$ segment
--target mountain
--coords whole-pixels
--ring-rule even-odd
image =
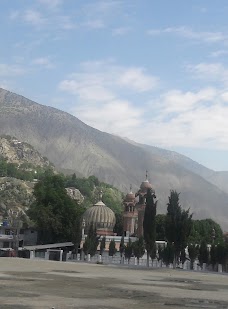
[[[148,170],[150,178],[159,200],[158,207],[159,212],[165,211],[170,189],[175,189],[181,193],[180,197],[183,207],[190,208],[194,213],[196,218],[203,218],[210,217],[219,222],[224,229],[228,229],[228,194],[207,180],[193,169],[188,168],[187,164],[179,162],[177,158],[172,160],[159,151],[151,151],[149,146],[143,146],[129,142],[119,137],[95,129],[85,124],[74,116],[51,107],[41,105],[13,93],[0,88],[0,135],[7,134],[15,137],[19,140],[29,143],[44,156],[49,158],[55,165],[59,169],[71,171],[83,176],[95,175],[101,180],[115,186],[124,192],[128,191],[131,183],[135,191],[145,179],[145,171]],[[202,171],[207,168],[201,167]]]
[[[202,177],[209,182],[215,185],[223,191],[227,193],[228,195],[228,171],[215,171],[204,166],[196,162],[189,158],[174,151],[171,151],[152,146],[131,142],[149,151],[153,154],[159,155],[160,157],[165,158],[179,165],[192,172],[197,174]]]
[[[32,194],[35,181],[34,178],[36,178],[43,174],[46,169],[51,169],[54,171],[53,165],[49,162],[47,158],[42,157],[29,143],[22,142],[17,139],[7,135],[0,136],[0,222],[9,211],[21,211],[26,219],[25,212],[28,208],[34,199]]]
[[[18,140],[17,139],[7,135],[2,135],[4,136],[0,136],[0,157],[4,158],[8,163],[11,163],[16,164],[22,166],[22,165],[27,166],[31,169],[31,167],[39,167],[44,168],[53,167],[52,165],[47,158],[41,156],[38,151],[37,151],[30,145],[28,143],[22,142]]]

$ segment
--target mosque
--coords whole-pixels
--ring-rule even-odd
[[[145,197],[148,187],[154,191],[151,184],[148,179],[148,175],[146,172],[146,180],[141,183],[139,190],[135,193],[132,192],[132,187],[130,188],[130,192],[126,195],[123,201],[123,227],[125,236],[129,237],[131,236],[138,237],[143,236],[143,226],[144,214],[146,205],[146,201]],[[83,227],[85,230],[86,234],[91,223],[95,229],[96,227],[97,235],[104,236],[115,236],[113,231],[116,221],[115,215],[113,211],[103,203],[102,198],[102,194],[100,194],[99,201],[94,205],[88,209],[86,211],[83,216]]]

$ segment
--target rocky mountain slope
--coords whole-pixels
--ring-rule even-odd
[[[201,218],[210,217],[218,221],[224,228],[228,230],[228,194],[207,180],[192,169],[177,160],[172,160],[159,152],[153,152],[145,147],[128,142],[118,137],[99,131],[88,126],[75,117],[59,110],[38,104],[16,94],[0,89],[0,135],[7,134],[30,144],[44,156],[48,157],[57,167],[66,170],[70,170],[85,176],[94,175],[100,179],[117,187],[123,191],[127,191],[131,182],[135,191],[145,178],[145,171],[148,170],[150,179],[156,191],[159,201],[158,211],[164,213],[170,189],[175,189],[181,193],[181,202],[184,207],[190,207],[196,217]]]
[[[0,136],[0,222],[9,210],[15,211],[25,212],[33,201],[33,195],[32,195],[34,184],[36,180],[34,178],[38,177],[42,173],[48,168],[54,170],[53,165],[49,162],[47,158],[43,157],[30,145],[28,143],[22,142],[15,138],[7,135]]]
[[[22,142],[17,139],[7,135],[2,135],[4,136],[0,136],[0,157],[5,158],[8,163],[14,163],[18,165],[22,165],[22,164],[30,166],[46,168],[47,167],[52,167],[52,165],[47,158],[41,156],[38,151],[37,151],[30,145],[28,143]]]

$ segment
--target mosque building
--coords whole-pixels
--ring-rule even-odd
[[[146,204],[146,194],[148,189],[152,189],[152,186],[148,179],[148,175],[146,171],[146,180],[142,182],[139,190],[135,193],[132,192],[132,187],[130,188],[130,192],[126,195],[123,201],[123,227],[124,235],[128,237],[131,236],[138,237],[143,236],[143,225],[144,215]],[[116,221],[115,215],[113,211],[103,203],[102,198],[102,194],[100,194],[98,202],[91,207],[86,210],[83,216],[83,233],[87,234],[88,230],[91,225],[96,229],[97,235],[102,236],[114,236],[113,230],[115,225]]]
[[[144,215],[146,204],[146,194],[148,189],[152,189],[152,186],[148,179],[148,174],[146,171],[146,180],[142,182],[140,188],[135,194],[132,191],[132,187],[129,192],[126,196],[123,203],[124,207],[123,218],[123,222],[124,234],[127,236],[135,236],[139,237],[143,236],[143,227]]]

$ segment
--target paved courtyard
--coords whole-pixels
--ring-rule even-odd
[[[37,260],[31,260],[12,258],[0,258],[0,308],[9,309],[51,308],[60,309],[68,308],[109,309],[121,308],[142,309],[147,309],[151,308],[160,309],[169,309],[192,308],[223,309],[228,308],[228,276],[214,273],[205,273],[166,269],[135,269],[117,265],[109,266],[81,263],[72,263]]]

